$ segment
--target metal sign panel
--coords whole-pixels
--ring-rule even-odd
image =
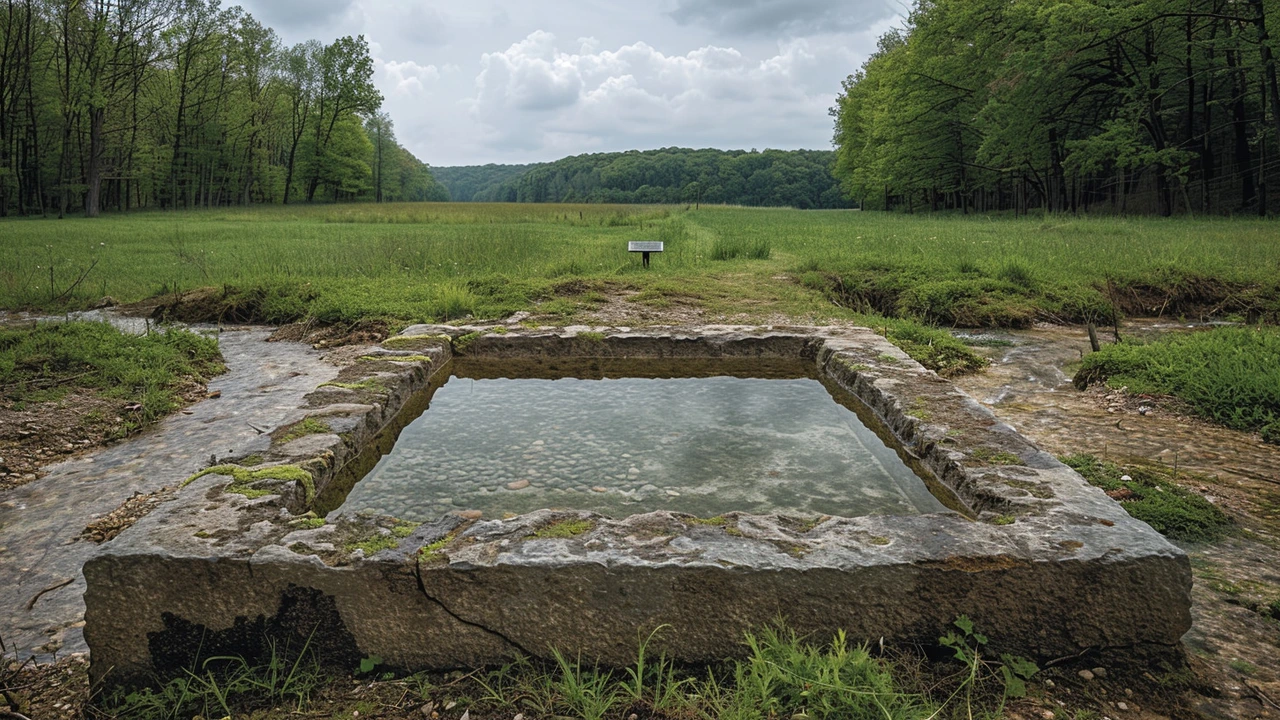
[[[630,241],[628,244],[628,252],[664,252],[664,242],[654,241]]]

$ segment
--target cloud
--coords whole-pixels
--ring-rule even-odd
[[[382,88],[388,90],[388,95],[408,95],[424,92],[427,84],[440,78],[440,70],[434,65],[421,65],[413,61],[385,61],[375,57],[375,66],[382,82],[377,84]]]
[[[555,35],[538,30],[501,53],[485,53],[470,106],[472,116],[487,129],[486,145],[504,150],[581,152],[585,149],[683,144],[758,146],[798,145],[826,130],[831,94],[810,95],[802,88],[801,76],[818,62],[804,41],[794,41],[764,60],[754,61],[733,47],[706,46],[682,55],[668,55],[641,41],[612,50],[596,50],[596,43],[579,41],[577,54],[558,50]]]
[[[249,9],[264,23],[278,30],[295,30],[325,27],[338,20],[358,5],[358,0],[267,0],[269,1],[252,3]]]
[[[779,35],[793,37],[817,34],[855,32],[864,30],[877,22],[896,13],[891,0],[844,0],[836,2],[829,0],[676,0],[676,7],[668,14],[680,25],[699,25],[732,35]]]

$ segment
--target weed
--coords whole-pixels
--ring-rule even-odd
[[[592,343],[602,343],[606,338],[605,334],[601,332],[588,331],[576,333],[578,338]]]
[[[1234,527],[1231,519],[1219,508],[1202,497],[1173,482],[1170,473],[1152,466],[1120,465],[1085,454],[1078,454],[1059,458],[1066,464],[1081,474],[1088,481],[1117,499],[1130,515],[1150,525],[1159,532],[1173,539],[1197,542],[1208,542],[1222,537]]]
[[[280,465],[257,469],[251,469],[235,465],[227,464],[209,467],[189,477],[182,484],[183,488],[198,479],[211,474],[216,474],[232,477],[232,482],[223,490],[228,493],[241,494],[250,499],[275,494],[271,489],[254,487],[254,484],[263,481],[275,480],[285,482],[295,482],[305,489],[305,502],[309,504],[314,499],[315,489],[314,479],[309,472],[295,465]]]
[[[469,346],[476,340],[483,336],[484,333],[478,331],[465,334],[453,340],[453,351],[456,353],[464,353]]]
[[[1009,515],[1002,515],[995,518],[991,521],[992,524],[1001,526],[1014,524],[1016,521],[1016,517]]]

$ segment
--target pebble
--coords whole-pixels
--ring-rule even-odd
[[[1044,682],[1044,687],[1047,689],[1052,689],[1056,687],[1056,683],[1051,679],[1046,679]]]
[[[1107,678],[1107,672],[1105,668],[1100,667],[1096,667],[1092,669],[1092,673],[1099,678]]]
[[[529,487],[530,481],[526,479],[515,481],[507,484],[507,488],[511,490],[520,490]]]
[[[1121,711],[1128,711],[1129,709],[1128,705],[1122,701],[1116,704],[1117,709]]]
[[[1095,676],[1094,673],[1089,670],[1085,669],[1086,670],[1081,670],[1077,673],[1079,677],[1087,681],[1093,680]]]
[[[463,510],[455,512],[457,516],[467,520],[480,520],[483,516],[483,512],[478,510]]]
[[[590,489],[594,492],[598,493],[602,493],[607,492],[607,488],[600,486],[595,486]]]

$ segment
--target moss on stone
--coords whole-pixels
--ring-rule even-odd
[[[371,392],[385,394],[389,393],[389,391],[378,378],[369,378],[358,382],[347,382],[331,381],[323,383],[317,387],[333,387],[350,390]]]
[[[539,539],[560,538],[572,538],[593,530],[596,524],[593,520],[582,519],[561,520],[535,532],[532,536]]]
[[[699,517],[686,518],[686,522],[690,524],[715,526],[722,527],[728,524],[728,519],[721,515],[708,518],[697,518]]]
[[[1016,517],[1011,515],[1002,515],[991,520],[992,524],[1001,526],[1010,525],[1016,522]]]
[[[263,455],[255,453],[240,459],[237,464],[246,467],[254,467],[262,464],[265,459]]]
[[[471,332],[452,340],[452,347],[454,351],[459,353],[463,352],[474,342],[478,339],[483,336],[483,332]]]
[[[316,517],[306,517],[293,521],[291,524],[301,529],[316,529],[325,526],[327,522],[324,518]]]
[[[435,360],[429,356],[418,354],[411,355],[373,355],[361,356],[358,360],[370,362],[382,361],[404,363],[431,363]]]
[[[388,535],[380,535],[363,541],[350,543],[343,547],[349,552],[363,551],[366,558],[384,550],[395,548],[401,539],[390,534]]]
[[[308,417],[291,426],[281,435],[275,441],[284,444],[308,435],[328,433],[332,431],[331,427],[324,421],[312,417]]]
[[[446,345],[450,343],[449,335],[404,335],[391,337],[382,342],[381,346],[388,349],[422,349],[426,346],[435,345]]]
[[[986,447],[977,447],[971,451],[970,456],[975,460],[981,463],[991,465],[1017,465],[1021,463],[1020,458],[1015,454],[1005,451],[994,451]]]
[[[601,332],[591,331],[577,332],[577,338],[594,343],[602,343],[606,338],[605,334]]]
[[[278,480],[297,483],[303,487],[306,494],[306,502],[310,503],[314,497],[315,491],[314,479],[310,473],[295,465],[281,465],[258,469],[245,468],[239,465],[225,464],[207,468],[189,477],[182,484],[183,488],[200,478],[213,474],[232,477],[231,483],[225,488],[224,492],[242,495],[252,499],[274,494],[274,491],[251,487],[253,483],[265,480]]]

